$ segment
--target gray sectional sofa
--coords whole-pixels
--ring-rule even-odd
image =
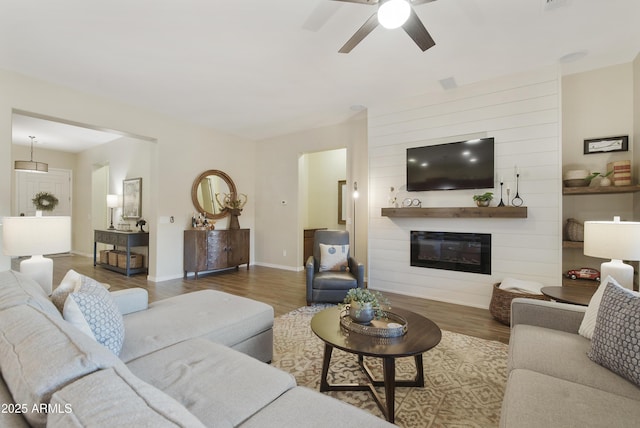
[[[0,427],[237,427],[311,427],[340,426],[383,427],[392,425],[366,412],[314,391],[298,386],[292,376],[265,363],[272,359],[273,309],[269,306],[249,299],[209,290],[195,292],[148,304],[146,290],[134,289],[111,293],[124,320],[124,342],[118,356],[65,320],[37,283],[13,271],[0,272],[0,383]]]
[[[509,348],[508,379],[503,403],[500,427],[534,428],[569,427],[636,427],[640,425],[640,387],[589,359],[588,354],[591,344],[590,340],[578,334],[586,309],[580,306],[529,299],[518,298],[512,301],[511,320],[512,329]]]

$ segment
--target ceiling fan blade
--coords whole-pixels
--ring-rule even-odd
[[[436,0],[412,0],[410,1],[411,5],[418,5],[435,1]]]
[[[426,29],[413,9],[411,9],[411,13],[408,19],[402,27],[406,32],[414,41],[423,52],[435,45],[435,42],[430,35]]]
[[[368,19],[344,45],[339,51],[339,53],[348,53],[358,44],[369,34],[378,26],[377,11]]]
[[[368,4],[372,5],[380,3],[379,2],[379,0],[332,0],[335,1],[348,2],[353,3]],[[435,0],[430,0],[433,1]]]

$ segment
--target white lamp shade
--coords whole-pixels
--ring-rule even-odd
[[[388,29],[394,29],[403,25],[407,20],[411,12],[411,7],[407,0],[389,0],[380,5],[378,11],[378,22],[384,27]]]
[[[109,208],[116,208],[120,206],[119,201],[120,199],[118,195],[114,194],[108,194],[106,200],[108,209]]]
[[[611,259],[636,261],[640,260],[640,222],[602,221],[586,221],[584,224],[584,254],[588,256]]]
[[[66,252],[71,250],[71,218],[67,216],[44,216],[28,217],[3,217],[3,238],[2,242],[4,255],[15,256],[28,256],[61,253]]]

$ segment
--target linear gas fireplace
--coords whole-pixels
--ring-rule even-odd
[[[418,231],[411,231],[411,266],[486,274],[491,274],[491,234]]]

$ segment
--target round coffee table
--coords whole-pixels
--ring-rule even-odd
[[[584,306],[588,306],[591,298],[597,289],[597,287],[577,286],[548,286],[541,288],[541,292],[546,296],[558,302],[567,303]]]
[[[312,318],[311,323],[312,330],[325,344],[320,391],[369,391],[388,421],[393,423],[395,418],[395,387],[424,387],[423,353],[435,347],[441,341],[441,330],[434,322],[418,314],[398,308],[392,308],[391,312],[399,315],[407,320],[408,330],[403,336],[391,338],[381,338],[357,333],[343,328],[340,323],[341,308],[335,307],[321,311]],[[358,355],[358,363],[370,382],[366,384],[330,384],[327,379],[333,348],[337,348],[346,352]],[[414,380],[405,380],[395,381],[395,358],[415,356],[416,374]],[[381,358],[383,363],[383,381],[376,380],[364,361],[364,356]],[[381,398],[374,386],[385,386],[385,401]]]

